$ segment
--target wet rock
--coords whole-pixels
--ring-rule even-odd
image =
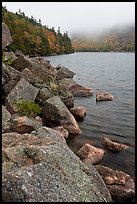
[[[81,160],[88,163],[94,164],[98,163],[103,159],[105,152],[103,149],[97,148],[89,144],[84,144],[86,145],[83,145],[81,149],[76,153],[78,157],[80,157]]]
[[[49,125],[52,125],[56,126],[60,125],[64,127],[69,133],[74,134],[80,134],[81,132],[81,131],[74,117],[73,116],[62,101],[58,96],[54,96],[45,101],[43,109],[43,116],[47,123],[48,121]]]
[[[6,106],[2,106],[2,128],[4,132],[9,132],[11,130],[10,127],[10,123],[11,115],[7,109],[6,110]]]
[[[62,127],[64,126],[56,126],[58,127],[54,127],[53,129],[60,132],[63,136],[66,140],[67,139],[69,135],[69,132],[64,128]]]
[[[95,167],[103,179],[107,186],[108,190],[109,190],[112,197],[114,201],[124,201],[133,199],[135,195],[135,184],[133,180],[129,175],[122,171],[114,170],[108,167],[99,165],[95,165]]]
[[[35,120],[33,117],[29,116],[21,116],[17,114],[16,114],[12,116],[11,119],[11,131],[13,132],[17,132],[21,134],[28,133],[29,133],[35,129],[36,129],[42,126],[42,122],[38,120]]]
[[[56,67],[57,73],[57,78],[58,80],[62,80],[64,78],[71,78],[72,79],[74,77],[75,73],[67,68],[61,65],[59,65]]]
[[[34,101],[36,97],[39,90],[38,88],[37,90],[37,88],[33,86],[23,78],[22,78],[18,83],[12,90],[7,97],[7,109],[8,109],[10,113],[14,114],[14,113],[18,112],[18,108],[16,104],[19,100],[30,100]]]
[[[70,109],[70,111],[73,115],[74,117],[80,119],[84,119],[84,118],[86,115],[86,108],[81,106],[77,107],[74,107]]]
[[[114,97],[113,96],[113,95],[106,93],[96,93],[96,101],[112,101]]]
[[[88,88],[84,86],[77,84],[70,84],[68,88],[70,92],[75,96],[73,97],[88,97],[93,95],[93,90],[90,88]]]
[[[6,24],[2,22],[2,48],[4,48],[8,45],[13,41],[10,33],[9,29]]]
[[[114,152],[118,152],[124,150],[122,149],[126,149],[129,147],[127,145],[112,141],[107,137],[103,137],[102,140],[103,147],[104,146],[109,150]]]

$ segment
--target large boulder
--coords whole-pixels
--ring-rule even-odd
[[[89,144],[84,144],[80,150],[76,153],[79,158],[80,156],[80,159],[84,162],[92,164],[96,164],[98,163],[104,158],[105,152],[104,150],[93,146]]]
[[[13,114],[18,112],[19,110],[17,106],[17,102],[20,100],[30,100],[34,101],[38,93],[39,89],[37,89],[37,88],[33,86],[23,78],[18,82],[18,83],[11,91],[7,97],[6,99],[7,101],[6,100],[7,106],[7,110],[8,108],[9,112]]]
[[[21,135],[17,133],[3,134],[3,147],[8,160],[3,162],[3,167],[8,166],[6,162],[14,162],[12,163],[8,164],[14,168],[3,168],[2,187],[2,198],[3,202],[111,202],[111,197],[109,192],[100,176],[94,167],[92,165],[89,170],[89,168],[81,162],[79,158],[70,150],[66,143],[62,138],[59,132],[47,127],[42,127],[29,134],[23,134]],[[13,166],[13,163],[19,164],[17,167]]]
[[[119,152],[123,150],[123,149],[127,149],[129,147],[127,145],[116,142],[115,142],[111,140],[107,137],[102,137],[102,142],[103,146],[104,146],[109,150],[113,152]]]
[[[13,41],[10,33],[9,29],[6,24],[2,22],[2,48],[4,48],[8,45]]]
[[[63,102],[58,96],[54,96],[45,101],[43,108],[43,116],[46,122],[50,125],[56,126],[60,125],[67,129],[69,133],[74,134],[80,134],[81,132],[81,131],[75,119],[68,109],[67,108]]]
[[[105,182],[108,188],[113,199],[113,200],[118,201],[127,201],[133,199],[135,195],[135,184],[133,180],[129,175],[122,171],[114,170],[108,167],[99,165],[95,165],[95,167]]]

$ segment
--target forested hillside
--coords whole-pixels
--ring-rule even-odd
[[[98,51],[107,52],[111,51],[118,52],[131,52],[135,51],[135,28],[132,24],[131,26],[127,26],[120,28],[115,28],[106,32],[105,32],[96,38],[94,36],[94,39],[88,35],[88,38],[85,33],[85,35],[79,35],[78,33],[73,36],[72,35],[71,41],[72,39],[72,45],[76,51],[93,51],[97,52]]]
[[[63,35],[60,31],[59,27],[57,33],[54,28],[55,27],[49,28],[41,24],[41,20],[37,21],[32,15],[31,18],[27,17],[24,13],[19,10],[19,12],[14,13],[10,12],[5,8],[7,7],[2,7],[2,21],[6,23],[10,30],[13,39],[13,43],[10,45],[9,49],[12,50],[18,49],[22,51],[25,55],[35,56],[38,55],[42,56],[53,55],[66,54],[74,52],[72,47],[70,37],[69,39],[68,35],[66,31]]]

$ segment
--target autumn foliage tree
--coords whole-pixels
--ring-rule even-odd
[[[10,12],[5,8],[7,7],[2,7],[2,21],[6,23],[9,28],[10,29],[13,40],[12,47],[16,48],[22,51],[24,54],[29,55],[39,55],[44,56],[56,54],[58,55],[61,54],[66,54],[74,52],[71,42],[70,38],[69,38],[67,33],[61,34],[60,29],[56,32],[53,27],[51,28],[46,27],[48,26],[42,26],[41,20],[37,21],[32,15],[30,19],[29,17],[25,16],[24,12],[21,12],[20,8],[18,12],[14,13]]]

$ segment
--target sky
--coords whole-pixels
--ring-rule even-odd
[[[135,2],[2,2],[2,5],[7,7],[8,11],[14,12],[18,12],[20,8],[22,13],[23,11],[27,17],[33,16],[37,21],[41,18],[42,25],[48,25],[50,29],[52,26],[57,31],[59,26],[62,33],[67,31],[69,35],[71,35],[76,32],[84,32],[82,31],[91,32],[97,32],[116,25],[125,24],[135,23]]]

